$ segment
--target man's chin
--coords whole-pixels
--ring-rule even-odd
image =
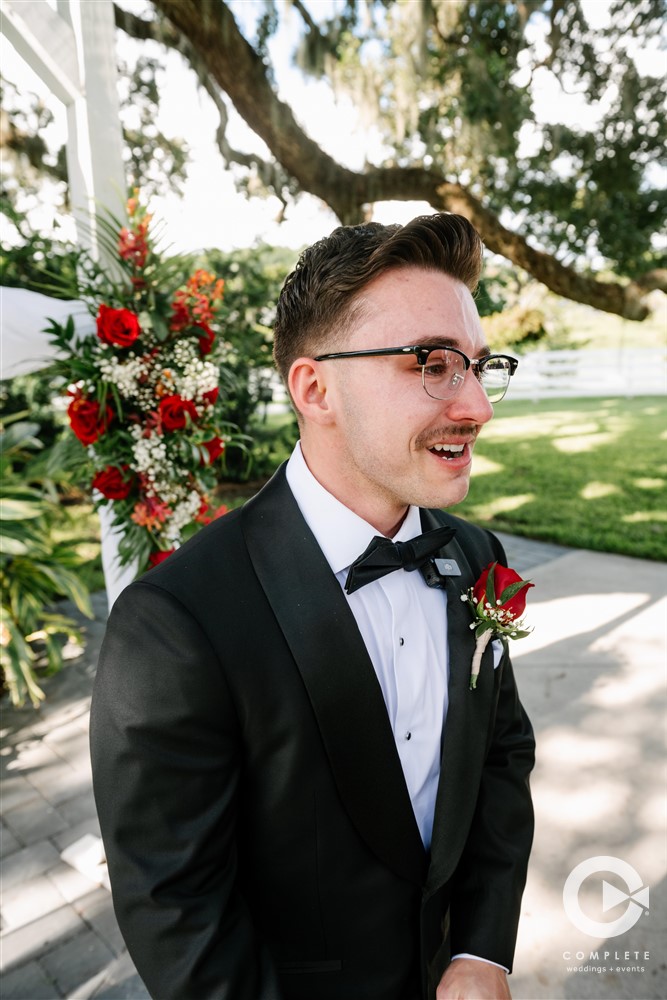
[[[447,489],[436,491],[429,495],[421,498],[417,505],[422,507],[437,508],[442,509],[452,507],[462,502],[467,497],[469,490],[469,481],[454,483]]]

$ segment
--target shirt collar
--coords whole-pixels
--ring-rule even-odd
[[[346,569],[365,550],[372,538],[381,533],[339,501],[321,485],[308,468],[298,441],[286,467],[287,481],[303,516],[314,536],[333,572],[337,574]],[[411,505],[399,530],[394,537],[393,541],[407,541],[422,532],[419,508]]]

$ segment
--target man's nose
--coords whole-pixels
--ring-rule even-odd
[[[463,382],[455,396],[444,402],[449,420],[457,422],[470,422],[480,425],[489,421],[493,415],[493,408],[480,381],[473,370],[469,369],[465,374]]]

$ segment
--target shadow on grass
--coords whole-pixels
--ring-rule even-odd
[[[476,446],[470,492],[466,501],[457,507],[456,512],[489,528],[556,543],[659,560],[667,559],[667,514],[664,507],[667,478],[665,399],[648,397],[642,398],[551,400],[536,404],[526,401],[501,404],[492,423],[485,427]]]

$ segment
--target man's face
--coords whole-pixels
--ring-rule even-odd
[[[319,362],[332,419],[325,455],[304,452],[313,472],[336,497],[387,535],[398,529],[408,504],[433,507],[451,506],[464,499],[468,491],[473,445],[481,428],[494,412],[472,370],[468,371],[463,384],[455,396],[443,401],[431,398],[422,387],[420,367],[413,355],[343,359]],[[383,274],[360,293],[361,316],[343,349],[350,351],[421,344],[456,347],[473,360],[488,352],[472,295],[462,283],[442,273],[406,267]]]

